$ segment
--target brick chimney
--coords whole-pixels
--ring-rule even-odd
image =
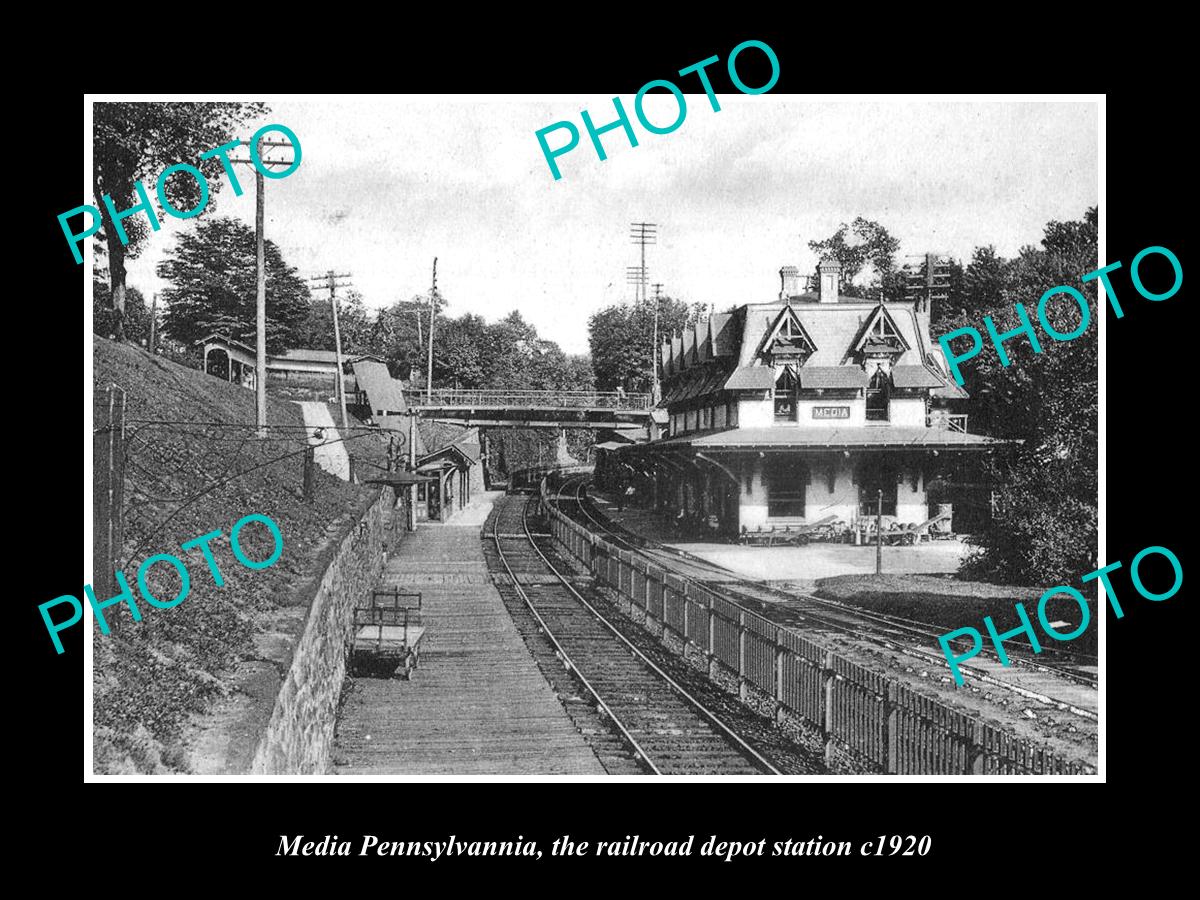
[[[800,285],[800,278],[799,269],[795,266],[783,266],[779,271],[781,282],[780,300],[787,300],[792,297],[798,296],[802,291]]]
[[[837,303],[840,285],[840,263],[835,259],[826,257],[818,264],[819,286],[819,303]]]

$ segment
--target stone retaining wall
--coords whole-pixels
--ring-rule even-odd
[[[346,648],[352,625],[354,607],[378,584],[384,568],[383,551],[392,534],[393,491],[386,488],[343,539],[318,582],[299,641],[295,644],[291,664],[283,681],[268,724],[259,741],[250,771],[255,774],[324,774],[330,763],[338,700],[346,670]]]

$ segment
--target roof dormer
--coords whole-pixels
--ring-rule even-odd
[[[911,348],[891,315],[881,302],[872,311],[851,348],[850,354],[857,355],[861,363],[871,359],[886,359],[894,361],[896,357]]]
[[[759,349],[759,356],[768,357],[772,364],[802,364],[817,348],[795,311],[789,302],[783,309],[769,330]]]

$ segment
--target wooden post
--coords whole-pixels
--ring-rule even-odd
[[[972,744],[968,753],[968,770],[966,774],[979,775],[984,774],[986,751],[986,741],[985,724],[979,721],[973,721]]]
[[[436,278],[437,258],[435,257],[433,263],[433,273],[430,300],[430,325],[429,330],[430,334],[428,348],[428,365],[426,395],[427,404],[432,402],[432,373],[434,346],[434,335],[436,312],[437,293]]]
[[[409,471],[415,475],[416,463],[416,415],[410,411],[409,416],[409,433],[408,437],[409,449]],[[416,530],[417,485],[415,483],[409,486],[409,504],[406,527],[410,533]]]
[[[898,698],[899,686],[893,682],[889,682],[887,686],[887,693],[885,705],[885,739],[887,750],[887,756],[886,773],[891,774],[899,774],[899,711]]]
[[[745,612],[739,610],[738,619],[738,691],[740,699],[745,700],[747,696],[746,673],[746,645]]]
[[[825,760],[827,767],[831,767],[834,747],[833,728],[833,698],[835,675],[833,668],[833,651],[826,651],[823,668],[824,688],[824,701],[822,713],[822,731],[825,738]]]
[[[689,612],[690,600],[686,583],[682,595],[682,627],[683,651],[686,659],[686,649],[689,642]]]
[[[777,626],[776,630],[774,647],[775,653],[775,679],[776,721],[781,721],[783,717],[783,711],[785,707],[784,674],[785,651],[780,640],[781,630]]]
[[[304,501],[311,501],[313,497],[313,488],[314,450],[311,445],[306,448],[304,457],[303,480],[303,488],[302,493]]]
[[[712,599],[709,595],[706,599],[708,617],[708,638],[706,652],[709,664],[708,669],[709,678],[714,675],[715,626],[716,617],[712,607]]]
[[[334,270],[330,269],[328,273],[328,279],[331,296],[332,314],[335,340],[336,374],[336,389],[340,404],[341,424],[344,431],[348,426],[347,409],[345,391],[338,311]],[[351,481],[355,480],[352,473]]]

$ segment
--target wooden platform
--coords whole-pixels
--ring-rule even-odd
[[[412,681],[356,678],[342,710],[334,753],[337,774],[406,775],[560,774],[605,775],[603,768],[572,723],[517,633],[487,572],[479,527],[453,527],[453,520],[446,525],[422,526],[406,540],[401,554],[389,560],[381,587],[420,591],[423,595],[421,661]]]

